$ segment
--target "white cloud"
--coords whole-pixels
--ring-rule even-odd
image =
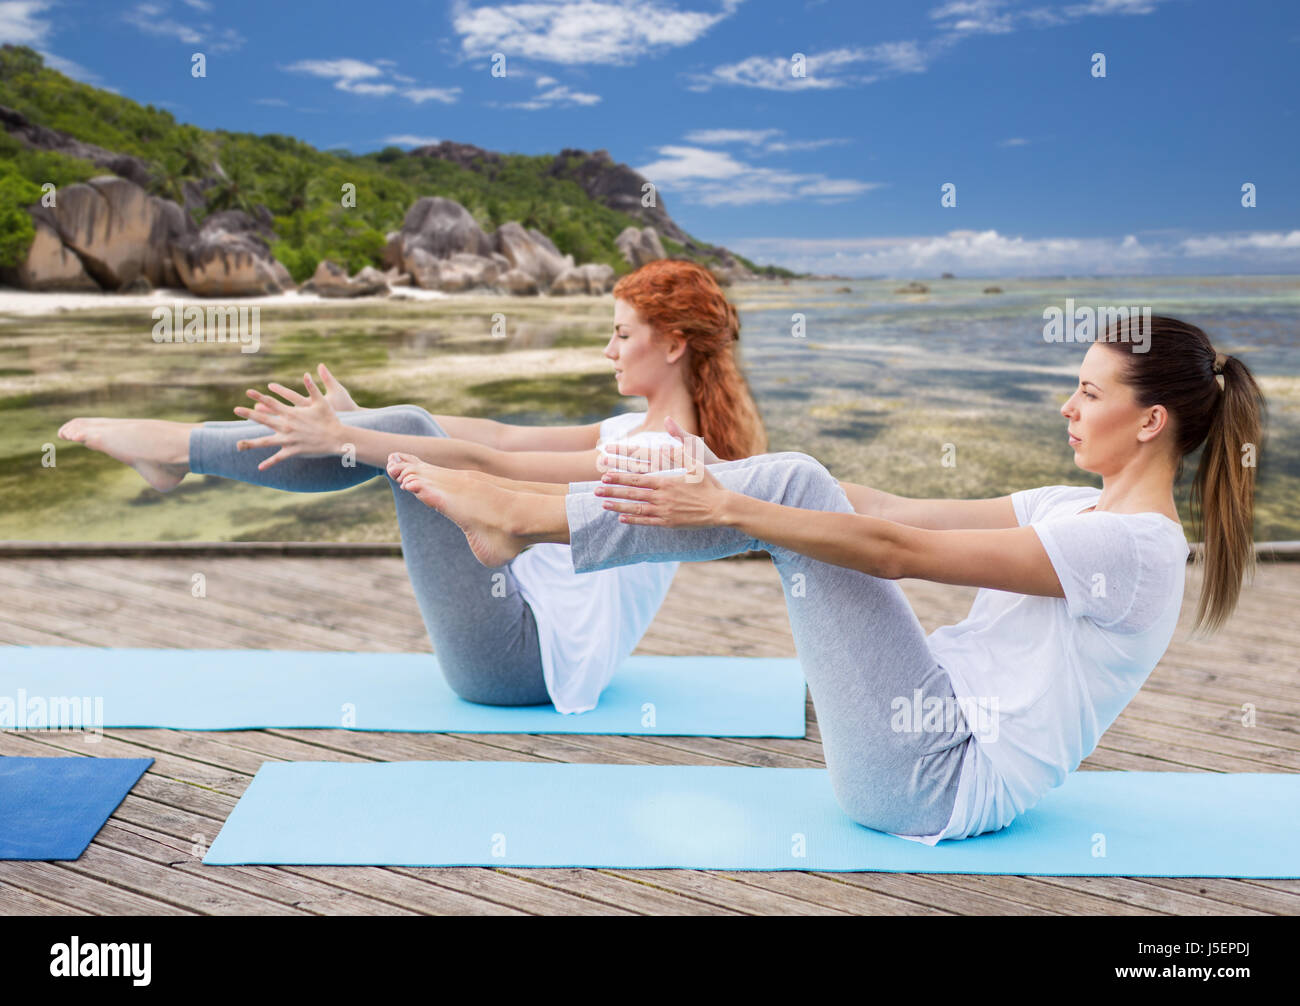
[[[719,85],[742,86],[778,91],[821,90],[863,85],[900,74],[925,72],[929,59],[915,41],[880,43],[865,47],[846,47],[818,53],[803,53],[802,76],[795,76],[796,65],[793,55],[769,56],[752,56],[738,62],[717,67],[705,74],[688,75],[690,90],[703,91]]]
[[[687,74],[689,90],[706,91],[716,86],[738,86],[777,91],[810,91],[863,86],[906,73],[924,73],[939,55],[960,41],[971,36],[1005,34],[1028,27],[1044,28],[1068,24],[1088,17],[1151,14],[1166,0],[1089,0],[1060,7],[1011,7],[1008,0],[952,0],[929,9],[928,16],[938,34],[921,44],[914,40],[881,42],[870,46],[850,46],[819,53],[806,53],[805,77],[793,77],[793,54],[755,55],[713,69],[703,74]]]
[[[103,87],[100,76],[80,64],[47,51],[41,51],[40,54],[47,66],[73,79]]]
[[[383,96],[393,93],[396,89],[396,85],[385,83],[374,83],[363,81],[356,81],[345,79],[341,79],[335,82],[335,87],[346,92],[370,96]]]
[[[1057,27],[1088,17],[1119,15],[1146,15],[1154,12],[1159,4],[1169,0],[1094,0],[1054,7],[1009,8],[1006,0],[956,0],[931,9],[928,15],[946,35],[946,42],[978,34],[1007,34],[1023,26],[1038,27]]]
[[[55,6],[54,0],[3,0],[0,4],[0,43],[31,46],[36,49],[43,59],[45,65],[71,78],[87,83],[100,85],[101,81],[97,74],[78,63],[41,48],[52,33],[54,25],[51,21],[41,16]]]
[[[732,129],[720,128],[695,130],[686,134],[684,138],[689,142],[711,145],[733,143],[743,143],[753,146],[763,144],[768,138],[782,134],[782,129]]]
[[[862,182],[850,179],[832,179],[818,173],[800,173],[750,165],[724,152],[689,146],[671,145],[656,148],[662,159],[635,169],[664,191],[677,194],[686,202],[712,206],[766,204],[806,200],[828,203],[845,201],[878,187],[881,183]]]
[[[320,77],[352,82],[373,77],[382,76],[383,71],[376,66],[356,59],[345,58],[332,60],[302,60],[284,68],[288,71],[305,73]]]
[[[6,0],[0,3],[0,43],[9,43],[34,47],[44,44],[52,28],[51,22],[39,17],[53,5],[49,0]]]
[[[425,137],[408,134],[390,135],[384,139],[384,143],[402,146],[418,147],[436,145],[442,141],[438,138],[434,137]]]
[[[972,276],[1016,276],[1122,274],[1194,274],[1212,267],[1224,271],[1293,271],[1300,267],[1300,231],[1202,236],[1144,242],[1131,233],[1121,239],[1053,237],[1033,239],[985,231],[956,230],[937,236],[811,239],[783,237],[719,239],[729,248],[753,260],[772,262],[801,272],[898,276],[950,272]]]
[[[146,34],[173,39],[188,46],[203,46],[207,49],[217,52],[237,50],[247,40],[233,28],[216,29],[210,22],[203,22],[196,25],[179,21],[169,16],[169,4],[164,0],[160,2],[144,2],[138,3],[122,15],[124,20]],[[186,0],[187,5],[196,10],[203,12],[210,10],[210,5],[190,3]]]
[[[446,104],[453,104],[457,102],[462,89],[458,87],[448,89],[436,88],[412,88],[401,91],[402,96],[416,104],[421,104],[426,101],[433,100]]]
[[[369,62],[352,58],[317,60],[301,60],[283,68],[286,72],[296,72],[333,80],[335,88],[352,94],[380,97],[397,93],[418,105],[431,100],[453,105],[459,98],[461,88],[402,87],[381,78],[387,77],[403,84],[410,84],[414,79],[391,71],[396,62],[386,59],[379,59]]]
[[[998,146],[1007,147],[1014,147],[1028,145],[1030,141],[1024,138],[1018,137],[1012,137],[1000,142]]]
[[[561,106],[567,107],[582,106],[591,106],[597,104],[602,100],[601,96],[591,93],[574,91],[566,85],[558,84],[555,78],[547,76],[539,76],[534,83],[539,88],[544,88],[529,99],[516,102],[506,103],[501,107],[531,110],[538,110]],[[494,101],[488,104],[495,106]]]
[[[288,102],[280,98],[258,98],[253,100],[253,103],[266,106],[279,107],[287,107]]]
[[[1015,14],[1004,10],[1007,0],[958,0],[930,10],[929,17],[940,23],[940,27],[957,34],[1002,34],[1014,31]]]
[[[626,64],[645,54],[690,45],[732,14],[744,0],[722,0],[719,10],[709,12],[684,10],[662,0],[642,0],[636,4],[611,0],[580,0],[576,2],[544,0],[473,7],[465,0],[454,0],[450,22],[459,39],[464,57],[484,57],[499,52],[511,57],[566,64]]]
[[[715,128],[694,130],[684,135],[687,142],[708,145],[723,145],[731,143],[743,143],[756,152],[769,153],[784,153],[813,150],[849,142],[846,138],[832,138],[813,140],[779,140],[774,138],[783,135],[784,130],[774,128],[756,129]]]
[[[1213,235],[1184,239],[1181,243],[1182,252],[1192,257],[1261,252],[1289,252],[1300,251],[1300,229],[1287,232],[1258,232],[1234,235]]]

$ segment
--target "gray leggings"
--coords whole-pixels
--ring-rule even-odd
[[[268,429],[253,421],[209,422],[193,430],[189,442],[190,471],[293,492],[321,492],[345,489],[382,477],[389,481],[395,502],[404,558],[414,593],[441,669],[450,687],[467,701],[496,705],[531,705],[551,702],[544,681],[536,621],[508,564],[491,570],[477,561],[457,525],[392,482],[383,469],[359,463],[348,467],[340,457],[289,458],[260,473],[256,465],[275,452],[275,448],[235,449],[238,440],[266,436]],[[399,434],[436,437],[448,436],[428,412],[411,404],[378,409],[342,412],[338,416],[344,424]]]
[[[644,561],[706,561],[751,550],[765,550],[772,556],[782,581],[794,641],[817,713],[826,763],[837,800],[847,815],[864,826],[899,835],[931,835],[944,829],[954,805],[963,756],[972,734],[957,704],[947,673],[938,666],[919,622],[896,582],[818,561],[727,528],[679,529],[621,523],[591,491],[598,483],[571,483],[566,506],[575,571],[584,572]],[[852,507],[835,478],[816,460],[804,454],[784,453],[709,466],[722,485],[749,496],[808,510],[852,512]],[[934,696],[946,704],[942,722],[907,714]]]

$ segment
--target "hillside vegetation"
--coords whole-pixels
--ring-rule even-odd
[[[622,275],[630,268],[613,243],[619,232],[640,222],[592,200],[575,181],[549,176],[553,156],[503,155],[504,163],[491,177],[440,159],[410,156],[396,146],[360,156],[344,151],[321,151],[291,136],[208,130],[177,122],[171,113],[73,80],[43,65],[40,55],[27,47],[5,46],[0,49],[0,104],[13,108],[33,122],[111,151],[136,156],[150,165],[151,193],[183,203],[186,182],[202,185],[203,204],[191,213],[199,224],[208,213],[232,209],[251,211],[259,204],[269,208],[279,240],[271,249],[298,282],[309,278],[322,258],[332,259],[353,272],[366,265],[380,266],[386,232],[399,228],[407,209],[421,196],[440,195],[462,203],[486,232],[512,220],[541,231],[578,262],[606,262]],[[0,266],[20,261],[32,239],[31,225],[20,208],[37,200],[33,184],[68,185],[106,172],[91,163],[57,153],[31,150],[12,137],[0,132]],[[345,182],[356,186],[356,208],[343,208],[341,196]],[[681,245],[674,245],[668,253],[688,257]]]

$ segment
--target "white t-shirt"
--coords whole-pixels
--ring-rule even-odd
[[[632,653],[653,620],[666,595],[679,563],[640,563],[578,574],[574,572],[570,545],[545,543],[531,546],[512,561],[511,566],[523,596],[535,614],[546,688],[556,709],[562,713],[580,713],[592,709],[619,665]],[[601,422],[598,446],[612,440],[625,439],[645,421],[645,413],[623,413]],[[631,439],[635,442],[675,441],[665,433],[642,433]]]
[[[932,845],[944,838],[961,838],[1004,827],[1073,772],[1140,688],[1167,649],[1180,613],[1189,548],[1181,525],[1160,513],[1119,514],[1105,511],[1081,512],[1097,503],[1101,493],[1096,487],[1049,486],[1010,494],[1019,525],[1033,526],[1062,584],[1064,599],[980,588],[967,617],[959,624],[937,628],[928,638],[932,652],[949,675],[960,707],[975,738],[964,755],[956,802],[947,827],[935,836],[905,836]]]

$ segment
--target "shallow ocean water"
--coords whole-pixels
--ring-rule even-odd
[[[189,421],[231,419],[247,388],[273,380],[299,385],[302,372],[325,360],[364,406],[413,401],[435,412],[477,415],[525,423],[591,422],[645,402],[619,398],[602,351],[613,318],[609,298],[535,299],[456,297],[434,302],[266,306],[261,313],[261,351],[244,355],[233,344],[155,345],[146,307],[0,318],[0,540],[396,540],[388,489],[382,480],[342,493],[298,495],[192,476],[173,494],[156,494],[131,469],[53,436],[61,422],[76,415],[134,416]],[[899,295],[900,280],[857,280],[751,284],[730,289],[742,317],[741,358],[769,431],[771,450],[801,450],[820,458],[838,477],[910,496],[985,497],[1040,484],[1101,484],[1074,464],[1059,407],[1071,395],[1087,344],[1045,342],[1043,312],[1050,305],[1144,305],[1203,326],[1218,348],[1246,359],[1269,397],[1269,431],[1260,460],[1256,540],[1300,540],[1300,281],[1295,277],[1160,277],[1115,279],[931,280],[928,295]],[[1187,495],[1194,455],[1176,497],[1191,539]],[[491,336],[495,314],[504,314],[506,337]],[[42,467],[48,443],[56,444],[56,466]],[[796,313],[804,317],[802,337],[792,333]]]

